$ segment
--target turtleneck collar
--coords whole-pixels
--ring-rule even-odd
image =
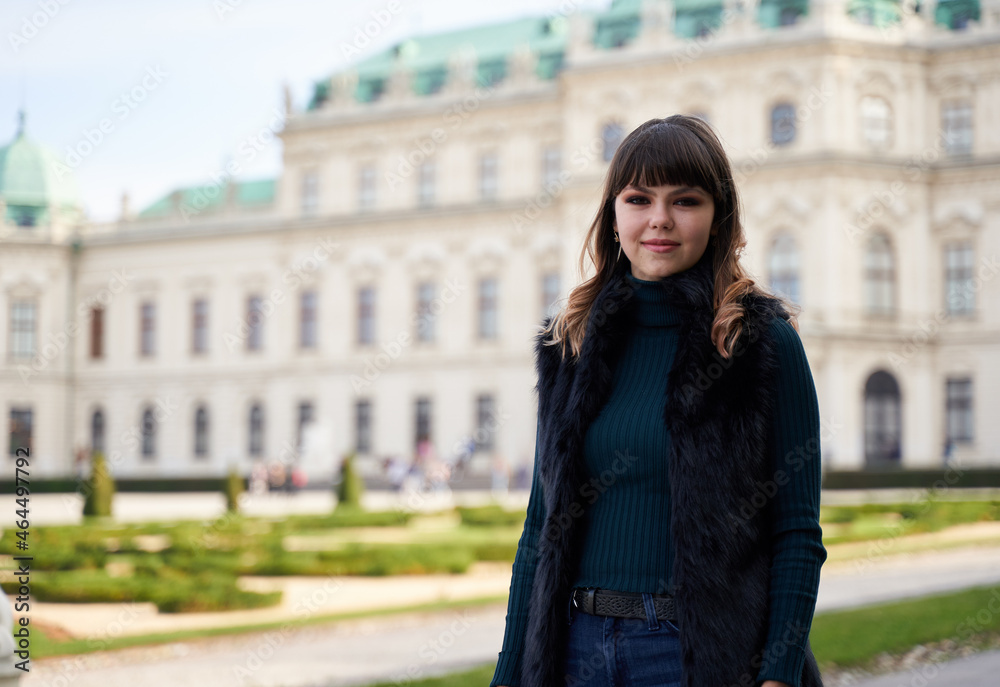
[[[659,281],[649,281],[636,278],[629,269],[625,276],[627,280],[635,289],[631,311],[633,320],[638,326],[656,328],[674,326],[682,322],[683,311],[676,298],[672,298],[668,290],[664,289]]]
[[[710,243],[699,260],[691,268],[655,281],[639,280],[631,274],[631,267],[627,260],[620,260],[615,267],[615,276],[609,285],[616,291],[624,290],[626,309],[636,311],[633,319],[642,325],[655,326],[670,326],[678,323],[692,311],[712,310],[714,246]]]

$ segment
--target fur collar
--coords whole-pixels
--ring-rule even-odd
[[[694,267],[658,282],[683,311],[678,350],[668,378],[668,395],[662,417],[671,434],[670,466],[671,534],[675,554],[672,589],[660,589],[674,594],[681,633],[683,687],[754,686],[767,633],[770,562],[769,513],[765,509],[748,519],[740,515],[740,505],[751,499],[770,471],[767,445],[773,402],[770,393],[777,367],[773,341],[767,330],[772,317],[789,317],[776,298],[746,296],[744,328],[732,358],[724,360],[711,343],[713,278],[711,246]],[[537,545],[537,559],[522,666],[522,687],[552,687],[563,682],[557,674],[564,656],[570,588],[581,546],[585,474],[582,456],[584,434],[611,394],[615,358],[627,336],[634,289],[625,277],[629,262],[622,260],[594,301],[578,361],[562,361],[559,346],[544,346],[542,333],[535,337],[539,435],[539,472],[545,498],[546,517]],[[801,687],[822,685],[809,645]]]

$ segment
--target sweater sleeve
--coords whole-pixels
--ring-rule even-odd
[[[771,445],[775,491],[772,503],[772,562],[769,601],[769,631],[757,681],[775,680],[799,687],[805,660],[805,646],[816,604],[821,567],[827,557],[819,521],[822,471],[820,449],[820,420],[817,396],[811,371],[799,335],[787,321],[777,317],[772,326],[779,359],[774,420],[771,429]]]
[[[520,683],[521,661],[524,648],[528,616],[528,608],[536,566],[537,543],[544,520],[545,508],[539,469],[538,432],[536,427],[536,437],[533,474],[525,523],[515,556],[509,593],[505,632],[499,658],[490,687],[517,687]]]

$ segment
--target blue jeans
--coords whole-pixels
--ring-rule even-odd
[[[561,684],[567,687],[679,687],[681,678],[681,658],[678,627],[665,619],[657,619],[653,610],[651,594],[644,594],[647,619],[619,618],[586,614],[571,605],[568,643]]]

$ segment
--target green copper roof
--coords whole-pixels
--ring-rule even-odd
[[[275,196],[276,180],[272,178],[228,183],[221,186],[210,184],[179,189],[164,196],[143,210],[138,214],[139,218],[153,218],[185,213],[192,215],[215,211],[224,206],[227,195],[233,193],[237,209],[250,209],[272,203]]]
[[[23,112],[21,112],[18,132],[13,141],[7,146],[0,148],[0,194],[8,206],[8,216],[12,206],[46,208],[51,204],[61,207],[80,208],[80,194],[73,171],[67,166],[49,149],[35,142],[26,135]]]
[[[848,14],[863,23],[883,27],[900,23],[903,9],[899,0],[848,0]],[[956,30],[964,29],[968,20],[980,20],[980,0],[938,0],[935,10],[935,23]],[[921,12],[921,2],[917,0],[914,11]]]
[[[552,79],[561,66],[568,26],[565,18],[532,17],[429,35],[412,37],[357,63],[358,82],[354,97],[363,103],[378,98],[398,61],[414,71],[414,92],[419,95],[432,94],[443,84],[447,76],[449,57],[464,50],[470,50],[478,62],[476,78],[481,85],[491,85],[505,76],[507,58],[516,47],[525,43],[540,55],[535,72],[543,79]],[[329,97],[329,81],[324,80],[315,84],[313,98],[308,109],[314,109]]]

